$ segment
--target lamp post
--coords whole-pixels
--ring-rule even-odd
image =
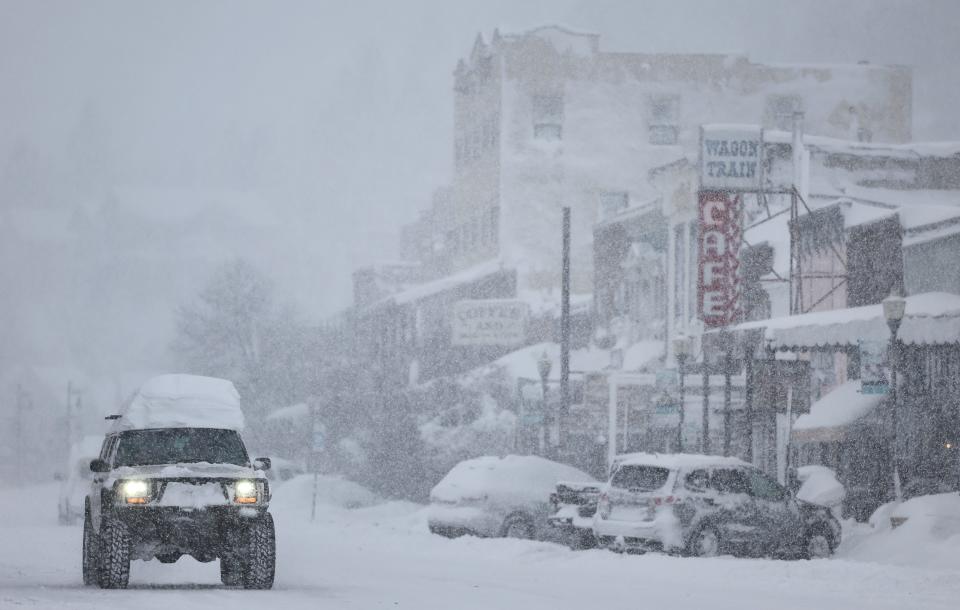
[[[893,292],[882,301],[883,313],[890,331],[889,356],[891,372],[890,391],[891,413],[892,459],[892,472],[895,497],[898,502],[902,499],[898,458],[898,412],[899,404],[897,381],[900,353],[897,335],[905,313],[906,300],[897,292]]]
[[[690,338],[685,335],[680,335],[673,339],[674,354],[678,364],[679,380],[679,404],[678,409],[679,419],[677,433],[677,445],[679,454],[683,452],[683,432],[685,413],[685,368],[686,362],[691,350],[690,342]]]
[[[552,366],[552,362],[545,349],[537,362],[538,371],[541,379],[543,408],[542,419],[542,433],[544,441],[541,449],[541,453],[545,453],[545,449],[549,443],[549,425],[547,398],[547,383]]]

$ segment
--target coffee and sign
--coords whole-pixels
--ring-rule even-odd
[[[529,306],[525,302],[513,300],[465,300],[454,304],[452,323],[452,344],[464,346],[492,346],[499,345],[506,346],[524,343]]]

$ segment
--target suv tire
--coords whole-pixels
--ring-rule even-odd
[[[240,559],[233,557],[224,557],[220,559],[220,576],[222,584],[228,586],[239,586],[243,583],[244,567]]]
[[[253,523],[248,530],[248,539],[247,560],[243,567],[242,582],[244,589],[268,589],[272,588],[275,572],[275,557],[276,551],[274,522],[271,513],[265,513],[262,517]]]
[[[515,513],[510,515],[505,519],[501,529],[501,536],[507,538],[531,540],[536,536],[536,530],[533,521],[529,516],[523,513]]]
[[[83,527],[82,558],[82,566],[83,582],[85,586],[91,586],[97,584],[99,556],[99,540],[93,528],[90,517],[89,512],[85,511]]]
[[[120,520],[114,517],[105,517],[100,537],[99,554],[99,568],[98,583],[101,588],[108,589],[123,589],[127,587],[129,579],[130,563],[130,537],[126,527]]]
[[[802,557],[806,559],[818,559],[827,558],[831,556],[833,552],[833,544],[829,535],[825,532],[823,528],[818,528],[809,532],[805,538]]]
[[[689,555],[697,557],[713,557],[717,556],[721,553],[722,541],[718,530],[709,524],[698,529],[690,539],[688,546],[688,551]]]

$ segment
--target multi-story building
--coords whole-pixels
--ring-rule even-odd
[[[657,197],[648,180],[647,172],[670,161],[696,156],[700,124],[721,120],[789,129],[794,111],[804,111],[809,132],[842,138],[904,142],[911,138],[911,71],[905,67],[862,64],[842,66],[759,65],[742,56],[622,53],[601,51],[599,36],[549,26],[516,35],[494,34],[489,44],[479,35],[469,56],[459,62],[454,73],[454,174],[450,185],[412,232],[434,247],[428,255],[446,262],[432,267],[441,273],[453,273],[494,257],[518,271],[519,291],[549,290],[559,285],[561,207],[572,207],[573,239],[573,292],[590,293],[593,287],[593,226],[597,221]]]

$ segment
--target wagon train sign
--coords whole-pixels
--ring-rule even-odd
[[[739,252],[742,235],[742,219],[743,213],[742,196],[733,193],[704,191],[699,193],[698,270],[698,312],[706,327],[711,328],[726,326],[738,322],[740,313],[740,299]]]
[[[732,191],[757,191],[760,186],[760,172],[762,157],[762,132],[760,128],[747,126],[708,126],[701,127],[701,188],[705,190]]]
[[[522,301],[510,300],[466,300],[455,303],[453,311],[452,326],[452,344],[464,346],[508,346],[521,344],[525,340],[528,305]]]

